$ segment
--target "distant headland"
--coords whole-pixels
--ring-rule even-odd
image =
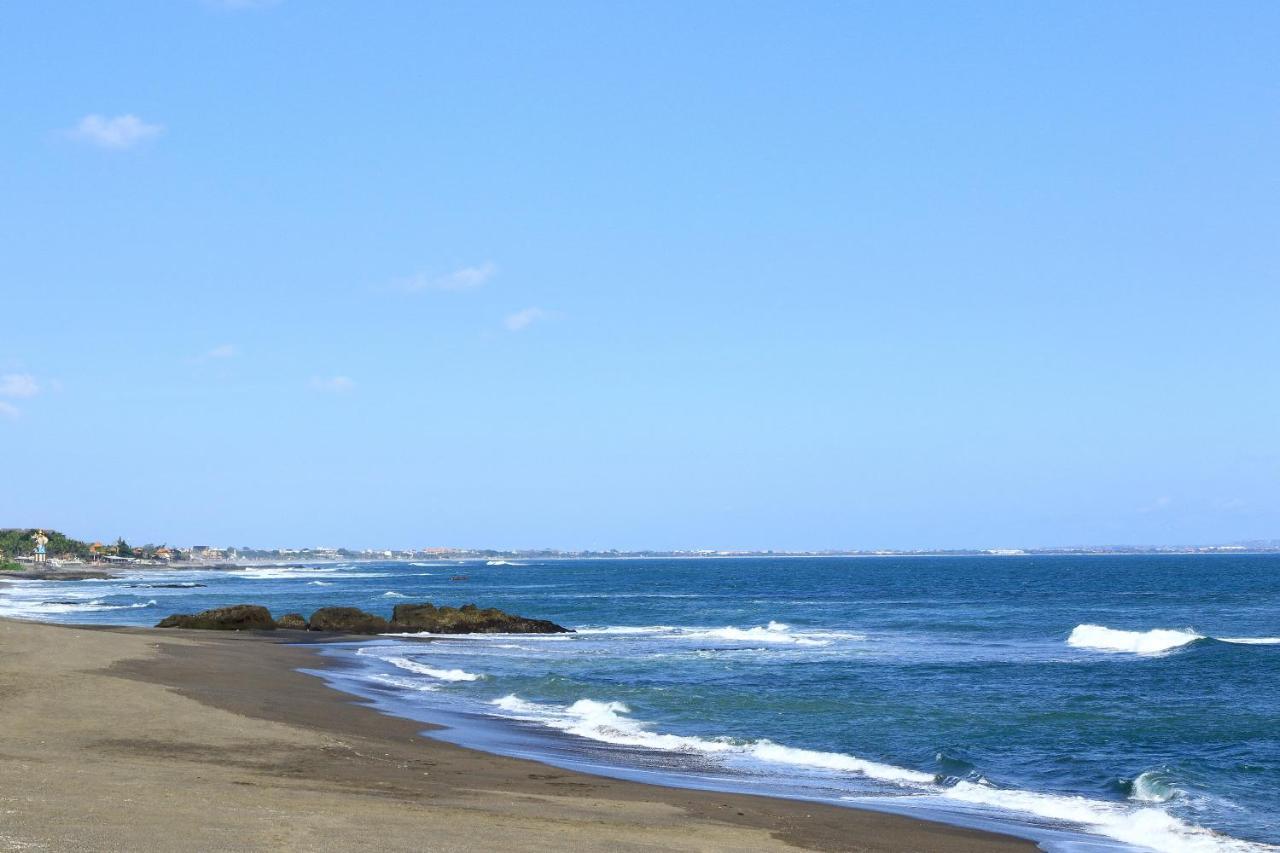
[[[586,549],[574,550],[546,548],[510,549],[447,547],[349,549],[340,547],[265,548],[203,545],[175,546],[151,543],[131,546],[122,536],[110,542],[79,540],[48,528],[0,528],[0,571],[18,571],[35,568],[46,559],[55,566],[130,564],[153,565],[213,565],[270,562],[301,563],[356,560],[437,561],[549,559],[591,559],[805,557],[1045,556],[1080,555],[1258,553],[1280,553],[1280,539],[1197,545],[1101,545],[1012,548],[753,550],[745,549],[608,550]]]

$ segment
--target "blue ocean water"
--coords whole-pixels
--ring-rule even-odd
[[[453,726],[440,736],[473,746],[652,781],[812,798],[1011,829],[1054,849],[1267,850],[1280,843],[1280,557],[1272,555],[1137,556],[520,561],[506,564],[372,563],[135,575],[112,581],[22,582],[0,592],[0,614],[78,623],[153,624],[164,615],[238,602],[264,603],[277,614],[345,604],[387,614],[398,601],[475,602],[573,626],[575,635],[423,639],[388,637],[326,647],[346,665],[324,673],[334,685],[364,696],[389,712]]]

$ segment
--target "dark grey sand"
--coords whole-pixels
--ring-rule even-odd
[[[1036,849],[1026,841],[897,816],[769,798],[691,791],[600,778],[469,750],[422,737],[423,725],[381,715],[296,669],[324,665],[310,649],[283,645],[278,637],[153,630],[75,628],[0,620],[0,850],[172,851],[177,850],[431,851],[498,850],[613,851],[651,850],[1008,851]]]

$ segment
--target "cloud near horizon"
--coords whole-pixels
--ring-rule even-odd
[[[431,290],[440,291],[465,291],[480,287],[496,275],[498,267],[493,262],[487,261],[478,265],[460,268],[444,275],[432,276],[425,273],[421,273],[396,281],[393,285],[394,289],[409,293]]]
[[[133,114],[127,114],[111,117],[107,117],[97,114],[85,115],[70,133],[72,137],[101,147],[119,150],[130,148],[161,133],[164,129],[163,125],[147,123]]]
[[[309,384],[313,390],[330,393],[343,393],[348,392],[354,389],[355,385],[354,381],[350,377],[340,375],[331,377],[312,377]]]

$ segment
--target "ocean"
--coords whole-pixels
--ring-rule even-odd
[[[354,606],[387,615],[396,602],[478,603],[574,627],[574,635],[488,635],[435,640],[389,637],[324,646],[338,665],[318,672],[335,687],[364,697],[385,712],[449,726],[433,736],[470,746],[593,772],[668,784],[804,798],[891,811],[1016,833],[1053,850],[1261,851],[1280,846],[1280,555],[783,558],[402,562],[260,567],[234,571],[136,572],[112,581],[18,582],[0,591],[0,615],[72,623],[151,625],[165,615],[234,603],[264,603],[275,615],[333,605]]]

